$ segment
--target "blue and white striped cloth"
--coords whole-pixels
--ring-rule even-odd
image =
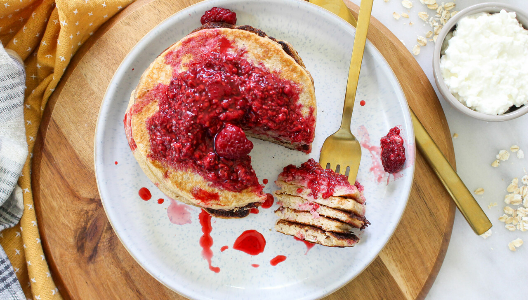
[[[23,63],[15,53],[7,53],[0,42],[0,231],[14,226],[19,222],[23,212],[23,200],[22,191],[17,183],[28,154],[28,149],[25,132],[23,110],[23,106],[25,86],[25,73]],[[17,300],[26,299],[19,282],[4,250],[0,246],[0,300]]]

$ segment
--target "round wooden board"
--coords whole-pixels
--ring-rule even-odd
[[[64,77],[52,96],[45,111],[34,155],[32,178],[38,222],[44,248],[54,278],[63,296],[72,299],[185,299],[157,281],[138,265],[119,241],[112,229],[103,209],[97,187],[94,172],[94,135],[99,109],[107,87],[116,69],[134,45],[149,31],[166,18],[197,1],[187,0],[138,0],[108,22],[83,46],[73,59]],[[407,208],[395,233],[386,246],[368,268],[353,281],[326,299],[423,299],[432,285],[444,258],[453,226],[455,206],[432,170],[421,155],[417,152],[415,178]],[[445,116],[431,84],[414,58],[395,36],[377,20],[371,19],[368,37],[388,61],[398,78],[409,104],[451,163],[455,162],[450,134]],[[357,5],[348,3],[357,18]]]

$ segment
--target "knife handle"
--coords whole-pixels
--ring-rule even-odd
[[[417,146],[419,150],[433,169],[465,218],[473,230],[479,235],[483,234],[492,227],[491,222],[465,185],[439,149],[411,109],[411,114]]]

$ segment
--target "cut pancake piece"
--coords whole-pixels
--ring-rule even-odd
[[[348,212],[336,209],[314,202],[308,202],[304,199],[300,197],[286,194],[275,194],[280,204],[284,207],[299,211],[309,211],[315,219],[318,216],[322,216],[337,220],[351,225],[357,228],[363,229],[369,224],[367,220],[363,217],[351,212]]]
[[[276,184],[282,189],[278,191],[277,190],[276,195],[281,194],[286,194],[300,197],[308,201],[313,202],[333,208],[352,212],[360,216],[365,216],[365,205],[358,202],[352,198],[347,198],[335,196],[331,196],[325,199],[323,198],[315,198],[307,196],[309,189],[304,189],[298,186],[282,182],[283,183]]]
[[[349,224],[345,223],[329,218],[323,216],[319,216],[315,217],[309,212],[296,210],[284,207],[281,207],[275,211],[275,214],[281,219],[301,224],[314,226],[326,231],[338,232],[342,233],[346,233],[350,232],[354,228]]]
[[[279,220],[275,226],[275,230],[284,234],[294,236],[300,239],[330,247],[350,247],[355,245],[360,239],[352,233],[338,233],[326,231],[312,226],[291,222],[284,220]]]

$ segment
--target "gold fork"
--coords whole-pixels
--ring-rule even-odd
[[[357,25],[349,71],[341,125],[340,129],[326,139],[321,150],[319,162],[323,168],[329,168],[348,177],[348,181],[354,185],[359,167],[361,156],[361,148],[360,144],[350,130],[351,120],[360,71],[372,7],[374,0],[362,0],[359,12]]]

